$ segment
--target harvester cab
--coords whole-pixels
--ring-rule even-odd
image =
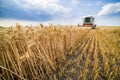
[[[96,28],[96,24],[94,24],[94,19],[96,19],[92,16],[87,16],[83,17],[83,25],[81,26],[86,27],[92,27],[90,28],[94,29]]]

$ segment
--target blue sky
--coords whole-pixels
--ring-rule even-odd
[[[111,26],[115,25],[116,26],[120,26],[120,1],[118,0],[0,0],[0,25],[2,26],[13,25],[17,22],[24,25],[31,25],[29,24],[35,25],[39,25],[37,24],[41,23],[48,24],[46,23],[60,24],[66,24],[70,25],[71,24],[75,24],[82,23],[82,17],[87,15],[91,15],[95,16],[95,20],[96,24],[100,26],[101,25],[106,25]]]

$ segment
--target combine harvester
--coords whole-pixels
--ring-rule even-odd
[[[95,29],[96,28],[96,24],[94,24],[94,19],[96,19],[92,16],[86,16],[84,17],[83,18],[83,24],[81,25],[78,24],[79,27],[91,27],[91,29]]]

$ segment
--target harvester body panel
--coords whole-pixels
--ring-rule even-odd
[[[94,17],[92,16],[85,16],[83,19],[83,27],[90,27],[94,26]]]

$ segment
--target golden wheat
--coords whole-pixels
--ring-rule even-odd
[[[118,80],[120,76],[120,45],[120,28],[115,28],[111,29],[107,28],[101,28],[94,30],[87,28],[82,28],[73,26],[69,26],[53,25],[45,26],[42,24],[39,25],[34,27],[32,26],[28,26],[22,27],[21,25],[17,24],[16,23],[16,27],[5,28],[3,32],[2,30],[4,29],[0,29],[0,79],[5,80],[22,80],[20,79],[27,80],[25,79],[36,80]]]

